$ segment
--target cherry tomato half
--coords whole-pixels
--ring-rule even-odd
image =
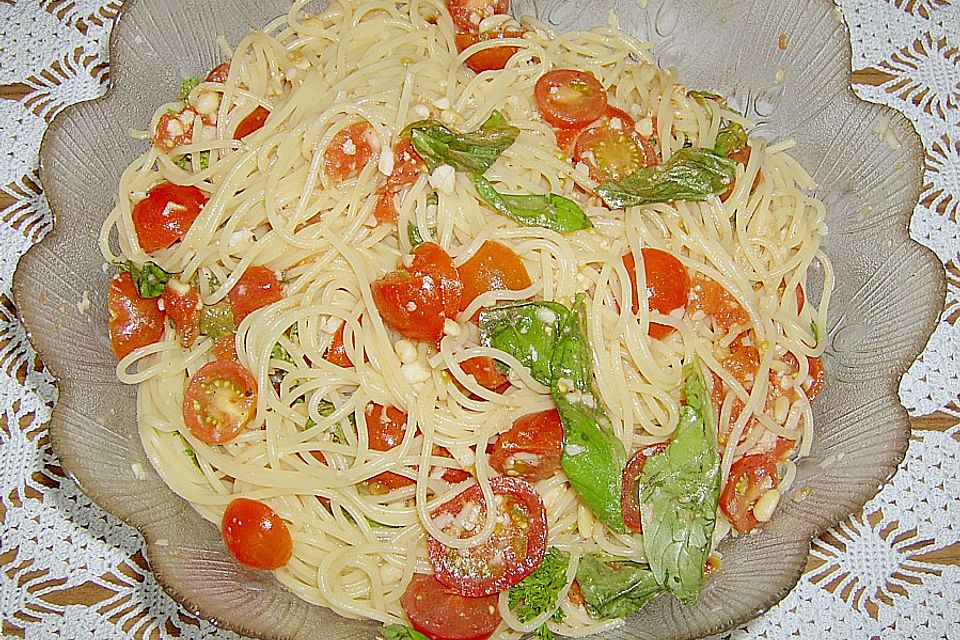
[[[259,501],[247,498],[235,498],[228,505],[224,513],[221,524],[222,535],[227,549],[240,564],[256,569],[266,570],[278,568],[286,564],[292,555],[292,539],[287,525],[271,507]]]
[[[165,311],[169,319],[173,322],[181,344],[186,349],[190,348],[198,336],[201,311],[200,290],[196,285],[187,285],[171,279],[167,284],[162,295]]]
[[[338,131],[333,137],[324,151],[324,171],[334,181],[341,182],[358,176],[362,170],[371,160],[374,150],[373,143],[374,137],[373,130],[370,124],[365,121],[350,125]]]
[[[808,356],[808,380],[804,381],[801,386],[810,401],[812,401],[822,392],[825,382],[825,372],[822,358]]]
[[[461,33],[478,32],[481,20],[496,14],[505,14],[509,12],[509,0],[447,0],[447,7],[457,31]]]
[[[502,393],[510,384],[508,376],[501,371],[498,367],[495,360],[489,356],[476,356],[460,362],[461,369],[468,375],[472,375],[477,383],[482,387],[492,391]]]
[[[471,55],[465,60],[465,64],[476,73],[492,70],[503,70],[510,58],[518,51],[518,47],[512,46],[501,46],[485,49]],[[459,33],[455,35],[455,43],[458,51],[462,53],[472,45],[494,39],[518,38],[523,36],[524,30],[499,30],[490,32],[478,33]]]
[[[365,409],[364,415],[370,449],[377,451],[387,451],[401,444],[406,430],[407,414],[394,406],[385,407],[376,403],[369,403]],[[378,494],[383,494],[400,487],[414,484],[413,480],[404,476],[390,472],[383,472],[373,477],[368,481],[371,491]]]
[[[636,532],[642,532],[642,527],[639,508],[639,479],[644,465],[647,459],[664,451],[669,444],[665,442],[644,447],[636,452],[629,460],[624,470],[622,478],[621,501],[621,508],[625,525],[630,530]]]
[[[685,268],[675,256],[662,250],[653,248],[642,248],[641,252],[643,259],[648,305],[651,310],[663,315],[668,315],[678,309],[683,309],[687,303],[690,280]],[[633,254],[627,254],[622,258],[631,283],[633,293],[632,310],[634,314],[638,314],[640,306],[637,294],[637,285],[636,266]],[[647,334],[656,339],[662,339],[674,331],[671,326],[650,322]]]
[[[474,255],[458,268],[463,287],[463,293],[461,301],[461,310],[466,308],[476,297],[489,291],[500,290],[521,290],[530,286],[532,281],[520,257],[511,249],[505,245],[495,241],[485,241]]]
[[[489,457],[490,466],[502,474],[509,476],[518,476],[532,482],[547,479],[559,472],[563,441],[563,432],[559,412],[555,409],[523,415],[516,420],[510,430],[500,435]]]
[[[228,77],[231,63],[229,60],[222,63],[213,68],[207,75],[204,82],[217,83],[225,83]]]
[[[257,384],[250,372],[237,362],[229,360],[216,360],[201,367],[191,378],[184,396],[183,415],[185,423],[195,438],[209,444],[223,444],[235,438],[251,421],[256,413],[257,397]]]
[[[699,312],[712,317],[716,327],[726,334],[735,325],[743,327],[749,324],[750,318],[743,306],[725,289],[717,282],[696,272],[690,279],[690,289],[686,312],[691,313]]]
[[[604,114],[607,107],[607,92],[597,79],[589,73],[568,69],[556,69],[546,73],[537,81],[534,92],[536,105],[543,118],[549,123],[557,127],[572,128],[582,127],[594,121]]]
[[[241,322],[247,315],[261,308],[279,301],[282,297],[282,284],[276,273],[267,267],[260,265],[255,265],[247,268],[235,285],[227,295],[237,323]]]
[[[347,368],[354,366],[346,352],[344,344],[344,339],[345,321],[341,323],[335,332],[330,345],[323,355],[323,359],[337,366]]]
[[[590,127],[578,135],[574,151],[574,162],[584,162],[592,178],[598,182],[622,180],[639,169],[657,164],[658,160],[656,150],[650,142],[631,127],[614,128],[610,123]],[[614,118],[610,122],[616,122],[619,118]]]
[[[400,602],[414,629],[432,640],[487,640],[501,623],[501,617],[498,611],[498,596],[494,594],[483,597],[465,597],[445,586],[432,576],[424,574],[414,574],[410,583],[401,597]]]
[[[753,506],[762,494],[778,485],[776,466],[772,457],[768,454],[757,454],[743,457],[732,465],[727,483],[720,495],[720,507],[738,532],[745,533],[757,527],[759,523],[753,512]]]
[[[270,114],[270,111],[261,106],[257,106],[254,110],[241,121],[236,130],[233,137],[236,140],[240,140],[262,128],[266,120]]]
[[[379,224],[397,221],[398,213],[394,201],[395,196],[399,194],[406,186],[415,182],[426,166],[423,159],[414,147],[410,137],[404,137],[393,146],[394,166],[384,185],[377,190],[378,198],[374,211],[375,216]]]
[[[119,360],[138,348],[157,342],[163,335],[165,313],[159,308],[158,299],[145,299],[140,296],[129,272],[121,272],[112,279],[108,292],[107,302],[109,318],[108,326],[113,350]]]
[[[462,595],[473,597],[495,594],[517,583],[536,569],[544,556],[546,544],[546,514],[541,497],[529,483],[518,478],[499,476],[490,480],[493,493],[503,499],[498,508],[498,525],[487,541],[463,550],[447,547],[433,537],[428,537],[427,546],[431,564],[439,581]],[[460,538],[470,537],[486,520],[486,507],[479,485],[474,485],[433,511],[432,517],[446,534]],[[461,521],[461,513],[468,516]],[[463,525],[472,527],[469,531]]]
[[[193,186],[178,185],[168,182],[161,182],[150,189],[145,198],[135,204],[132,211],[132,218],[135,232],[141,248],[147,253],[167,248],[184,236],[197,218],[207,201],[206,195],[199,189]]]

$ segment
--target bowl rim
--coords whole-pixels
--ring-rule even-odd
[[[31,244],[21,257],[14,272],[11,289],[19,320],[25,325],[31,345],[55,380],[58,394],[48,425],[51,447],[65,472],[94,504],[138,531],[145,541],[147,562],[156,581],[175,602],[197,617],[212,622],[220,629],[266,640],[284,640],[287,636],[267,634],[261,629],[252,629],[230,619],[207,614],[192,594],[184,591],[149,559],[157,547],[157,538],[152,534],[150,523],[140,519],[135,510],[121,516],[125,510],[117,505],[122,500],[117,496],[95,490],[96,484],[69,446],[57,436],[58,424],[63,418],[64,397],[69,398],[74,382],[48,365],[55,358],[49,358],[34,345],[31,330],[31,320],[20,312],[22,301],[31,296],[24,281],[29,267],[41,251],[41,244],[51,247],[58,238],[57,212],[51,203],[52,227],[40,240]],[[111,97],[117,89],[112,73],[118,56],[118,42],[128,14],[137,11],[150,11],[150,3],[143,0],[127,0],[119,8],[109,35],[105,89],[99,96],[65,106],[47,125],[42,137],[39,153],[38,178],[45,195],[54,179],[47,169],[54,144],[52,133],[66,124],[68,114],[86,109]],[[796,536],[796,546],[804,545],[808,558],[813,540],[838,524],[854,515],[886,485],[899,469],[905,457],[911,436],[909,414],[900,401],[896,387],[910,365],[906,364],[893,378],[892,396],[896,398],[897,428],[888,464],[883,465],[884,478],[866,486],[851,500],[859,504],[855,510],[832,516],[821,523],[807,522],[807,530]],[[805,570],[805,564],[799,562],[785,577],[782,587],[741,615],[716,621],[706,636],[732,630],[755,618],[779,602],[796,587]],[[853,57],[849,30],[845,18],[837,34],[843,34],[841,53],[848,76],[842,80],[843,89],[858,101],[880,106],[897,122],[922,150],[922,140],[913,123],[901,112],[888,105],[871,101],[859,94],[851,81]],[[941,264],[932,250],[912,237],[909,232],[909,222],[915,210],[898,212],[905,224],[898,227],[896,234],[908,243],[918,246],[928,259]],[[920,355],[937,325],[936,320],[931,326],[920,328],[917,343],[925,345],[911,357],[911,363]],[[941,309],[946,293],[945,276],[941,268],[937,274],[937,300]],[[922,187],[922,180],[916,180],[909,199],[914,207],[919,201]],[[836,7],[835,0],[823,0],[824,9]],[[269,576],[280,588],[287,589],[275,577]],[[689,638],[685,634],[676,638]]]

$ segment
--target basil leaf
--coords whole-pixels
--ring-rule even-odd
[[[812,319],[811,324],[811,332],[814,339],[814,347],[819,345],[820,338],[820,334],[819,327],[816,321]]]
[[[748,138],[746,132],[739,123],[728,121],[724,125],[718,132],[714,149],[716,153],[723,156],[727,156],[732,153],[747,146],[748,142]]]
[[[474,184],[480,197],[498,212],[524,226],[546,228],[562,233],[576,231],[593,227],[592,223],[577,203],[565,197],[551,193],[543,195],[515,195],[503,194],[495,190],[491,183],[480,175],[474,177]]]
[[[201,335],[208,336],[215,340],[236,331],[236,324],[232,309],[228,301],[223,300],[214,305],[204,305],[201,310],[199,325]]]
[[[563,305],[554,302],[541,301],[504,304],[481,310],[479,320],[482,344],[492,347],[513,355],[520,363],[528,368],[533,378],[544,385],[551,385],[551,363],[559,327],[569,312]]]
[[[664,164],[639,169],[620,182],[606,181],[596,188],[596,192],[608,206],[615,209],[654,203],[688,200],[704,200],[710,195],[723,193],[733,182],[736,175],[735,162],[709,149],[692,147],[679,150]]]
[[[420,233],[418,226],[414,222],[409,222],[407,228],[408,238],[412,248],[414,248],[424,243],[424,241]]]
[[[121,271],[126,271],[130,273],[136,289],[141,298],[150,299],[159,297],[163,294],[166,284],[172,275],[153,262],[148,262],[141,268],[131,261],[126,261],[118,265]]]
[[[198,153],[198,167],[200,171],[206,170],[209,166],[210,162],[210,151],[206,150]],[[177,165],[182,169],[186,171],[192,170],[192,154],[185,154],[177,161]]]
[[[398,624],[384,626],[382,633],[385,640],[431,640],[427,637],[411,628]]]
[[[519,621],[525,624],[552,608],[556,608],[559,592],[566,584],[566,573],[569,562],[569,555],[552,546],[547,551],[536,570],[510,589],[508,593],[509,606]],[[562,621],[564,614],[559,607],[551,618],[556,622]],[[548,635],[541,634],[541,637],[552,637],[552,633],[543,624],[542,628]]]
[[[655,596],[662,592],[649,566],[620,558],[595,554],[587,554],[581,558],[577,568],[577,579],[589,614],[596,619],[622,618],[631,614],[639,609]]]
[[[640,511],[645,554],[658,584],[675,595],[684,604],[695,603],[704,582],[704,565],[711,546],[721,481],[720,462],[710,402],[698,361],[685,366],[687,381],[685,391],[687,403],[680,407],[680,420],[671,442],[664,452],[646,459],[639,482]]]
[[[503,116],[499,111],[494,111],[478,130],[464,133],[456,132],[435,120],[426,120],[413,123],[407,126],[401,136],[410,134],[414,146],[424,159],[431,171],[442,164],[448,164],[456,170],[478,175],[483,173],[497,160],[504,150],[513,144],[520,132],[519,128],[509,125]]]
[[[571,485],[599,519],[612,530],[621,533],[626,531],[621,510],[621,485],[626,456],[622,443],[615,437],[611,423],[603,409],[601,400],[593,388],[592,355],[586,332],[586,306],[583,294],[578,294],[573,309],[566,317],[560,328],[551,363],[551,393],[560,416],[564,434],[564,444],[561,460],[561,465]]]
[[[188,101],[191,91],[200,84],[200,78],[193,76],[187,78],[182,81],[179,93],[178,94],[178,100],[184,103]]]

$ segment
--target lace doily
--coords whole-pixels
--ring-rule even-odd
[[[852,40],[855,89],[862,98],[894,107],[913,121],[926,149],[927,164],[921,199],[911,223],[911,234],[935,251],[948,269],[946,309],[929,345],[904,378],[899,393],[914,419],[914,432],[906,459],[897,475],[863,510],[823,536],[813,546],[807,572],[794,591],[768,613],[725,637],[738,640],[817,636],[826,640],[857,638],[960,638],[960,470],[960,2],[956,0],[838,0]],[[53,220],[37,180],[38,148],[47,123],[67,105],[102,93],[107,77],[107,39],[120,3],[101,0],[0,0],[0,403],[0,615],[4,637],[134,639],[152,638],[237,639],[180,607],[161,590],[148,570],[139,534],[90,502],[56,463],[45,426],[57,393],[28,341],[9,294],[18,257],[51,228]]]

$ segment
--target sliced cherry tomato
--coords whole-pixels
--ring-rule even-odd
[[[753,512],[753,507],[760,496],[767,491],[776,487],[778,482],[774,460],[769,454],[757,454],[743,457],[732,465],[727,483],[720,495],[720,507],[738,532],[745,533],[754,530],[759,523]]]
[[[461,301],[461,309],[465,309],[478,296],[488,291],[501,290],[520,290],[528,287],[533,283],[521,259],[512,249],[496,241],[485,241],[476,253],[460,266],[459,272],[463,285],[463,293]]]
[[[717,282],[698,273],[691,276],[689,297],[687,305],[687,313],[699,312],[712,317],[715,324],[722,332],[727,333],[735,325],[743,327],[749,324],[750,318],[743,306],[727,291]]]
[[[743,345],[741,340],[735,340],[730,346],[730,353],[722,359],[722,364],[744,387],[748,393],[753,390],[760,362],[760,354],[757,348]]]
[[[287,525],[271,507],[259,501],[247,498],[235,498],[228,504],[223,516],[221,526],[222,535],[227,549],[240,564],[256,569],[266,570],[279,568],[287,563],[292,555],[292,539]]]
[[[206,195],[199,189],[193,186],[178,185],[168,182],[161,182],[150,189],[145,198],[135,204],[132,211],[132,219],[139,244],[147,254],[170,246],[184,236],[197,218],[207,201]]]
[[[546,544],[546,514],[541,497],[529,483],[518,478],[499,476],[490,480],[493,493],[502,498],[498,511],[498,523],[492,534],[485,542],[463,550],[447,547],[433,537],[428,537],[427,546],[431,564],[439,581],[462,595],[473,597],[495,594],[517,583],[536,569],[544,556]],[[444,533],[459,538],[469,538],[484,524],[486,516],[486,506],[479,485],[474,485],[433,511],[432,517]]]
[[[458,32],[479,32],[480,21],[495,14],[505,14],[509,12],[509,0],[447,0],[447,7]]]
[[[559,472],[563,441],[563,432],[559,414],[556,409],[523,415],[516,420],[510,430],[500,435],[489,457],[490,466],[502,474],[509,476],[518,476],[532,482],[547,479]]]
[[[201,308],[200,293],[199,286],[183,284],[175,280],[170,280],[165,287],[162,297],[166,314],[173,322],[180,339],[181,345],[186,349],[190,348],[198,336]]]
[[[353,124],[338,131],[333,137],[324,152],[324,168],[327,175],[334,181],[341,182],[358,176],[363,168],[370,162],[374,152],[373,141],[374,136],[372,126],[365,121]]]
[[[604,114],[607,107],[607,91],[593,75],[582,71],[567,69],[555,69],[544,74],[535,84],[535,99],[538,110],[545,120],[556,127],[573,128],[582,127],[594,121]]]
[[[804,381],[801,386],[810,401],[812,401],[823,391],[825,380],[825,373],[822,358],[818,357],[808,357],[808,380]]]
[[[469,56],[465,61],[466,65],[476,73],[492,70],[503,70],[510,58],[518,51],[518,47],[512,46],[501,46],[482,50]],[[455,43],[458,51],[462,53],[472,45],[494,39],[515,38],[521,38],[526,31],[520,30],[499,30],[490,32],[478,33],[459,33],[455,35]]]
[[[414,250],[411,266],[387,274],[372,284],[373,299],[384,322],[388,327],[411,339],[419,341],[436,342],[442,337],[444,320],[455,315],[459,309],[462,286],[457,273],[448,254],[434,243],[423,243]]]
[[[239,363],[239,359],[236,350],[236,333],[230,333],[221,336],[215,340],[211,348],[211,354],[218,360],[231,361]]]
[[[751,147],[747,146],[742,146],[728,153],[728,158],[744,166],[748,164],[751,154]],[[730,184],[726,191],[720,195],[721,202],[725,202],[731,196],[736,185],[736,182]],[[760,179],[760,173],[758,172],[755,178],[752,186],[752,190],[756,190],[759,185]]]
[[[167,153],[176,147],[192,143],[193,130],[195,119],[198,114],[191,106],[187,105],[178,112],[167,112],[160,116],[151,144]]]
[[[664,451],[669,444],[665,442],[644,447],[637,451],[628,462],[624,470],[622,478],[621,506],[624,522],[628,529],[635,532],[642,532],[642,527],[639,508],[639,479],[644,465],[647,459]]]
[[[228,77],[231,63],[229,60],[222,63],[212,69],[207,75],[204,82],[217,83],[225,83]]]
[[[257,106],[253,111],[242,120],[235,131],[233,138],[239,140],[253,133],[263,127],[264,124],[271,112],[261,106]]]
[[[583,162],[587,167],[592,178],[598,182],[622,180],[639,169],[657,164],[658,159],[655,148],[647,139],[632,128],[616,129],[607,124],[587,128],[578,136],[574,151],[574,162]]]
[[[663,315],[669,315],[677,309],[684,309],[687,302],[689,289],[689,277],[681,262],[674,255],[659,249],[644,247],[641,251],[643,257],[647,296],[647,302],[651,310]],[[632,312],[637,315],[640,307],[637,292],[636,266],[633,254],[627,254],[622,258],[631,283],[633,295]],[[656,339],[662,339],[674,331],[671,326],[650,322],[647,334]]]
[[[398,214],[394,199],[406,186],[415,182],[425,167],[423,159],[413,146],[411,138],[405,136],[393,147],[394,166],[384,185],[378,189],[378,199],[374,210],[374,214],[379,224],[394,222],[397,220]]]
[[[157,342],[163,335],[165,313],[159,308],[158,299],[145,299],[140,296],[129,272],[121,272],[112,279],[108,292],[109,331],[113,350],[119,360],[138,348]]]
[[[354,366],[347,354],[344,344],[344,338],[345,322],[342,322],[335,332],[330,345],[323,355],[323,359],[337,366],[347,368]]]
[[[781,462],[787,460],[796,448],[797,441],[781,437],[777,437],[776,443],[773,449],[769,454],[775,462]]]
[[[491,637],[501,622],[501,617],[498,611],[498,596],[494,594],[483,597],[465,597],[445,586],[432,576],[424,574],[414,574],[410,583],[401,597],[400,602],[414,629],[432,640],[486,640]]]
[[[370,450],[387,451],[401,444],[405,433],[405,427],[408,417],[406,413],[395,407],[388,407],[375,403],[369,403],[364,412]],[[368,485],[373,493],[383,494],[400,487],[414,484],[414,480],[392,472],[383,472],[369,479]]]
[[[472,375],[478,384],[482,387],[500,393],[506,389],[510,384],[508,376],[502,372],[498,368],[495,360],[489,356],[476,356],[460,362],[461,369],[468,375]]]
[[[240,323],[247,315],[261,308],[279,301],[282,297],[282,284],[276,273],[267,267],[260,265],[255,265],[247,268],[234,287],[228,292],[228,297],[236,322]]]
[[[223,444],[235,438],[251,421],[256,413],[257,397],[257,382],[247,369],[237,362],[226,360],[216,360],[201,367],[191,378],[184,397],[183,406],[183,416],[186,425],[196,439],[209,444]]]
[[[465,481],[474,476],[466,470],[454,468],[447,468],[442,475],[443,480],[452,484],[457,484]],[[453,457],[449,450],[444,447],[434,445],[432,452],[434,456],[449,458]]]
[[[577,139],[580,133],[584,130],[577,128],[554,127],[554,131],[557,143],[557,147],[567,156],[572,158],[574,153]]]

